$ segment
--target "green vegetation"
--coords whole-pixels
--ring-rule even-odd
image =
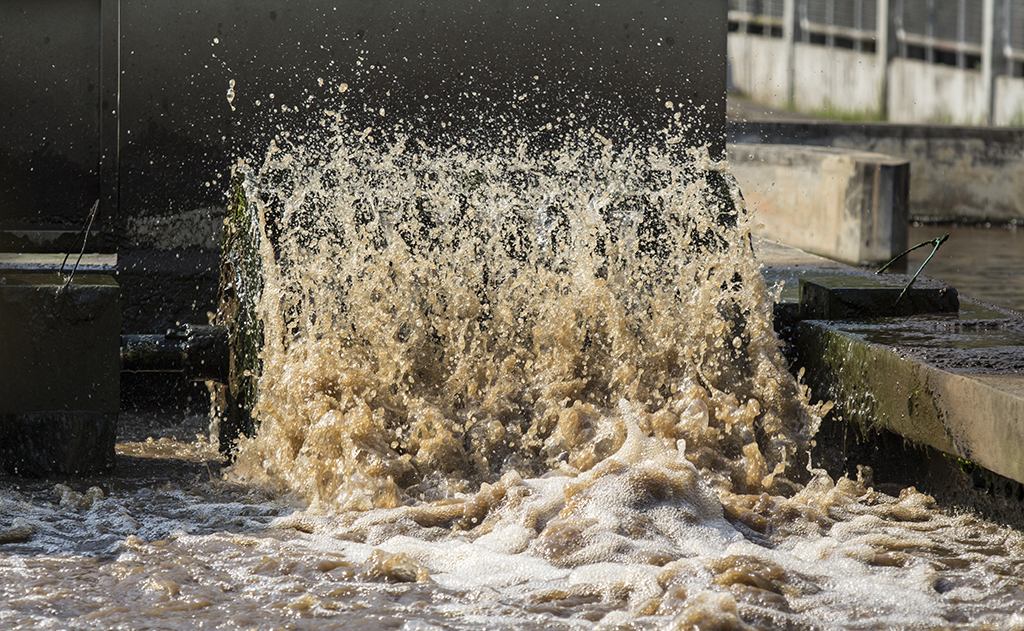
[[[877,109],[871,110],[847,110],[838,108],[832,104],[830,100],[826,100],[824,105],[821,109],[805,112],[825,119],[843,122],[885,122],[886,118],[883,110],[880,105]]]
[[[228,385],[217,385],[215,397],[220,426],[219,436],[221,453],[226,453],[241,434],[251,435],[255,428],[252,414],[258,395],[258,379],[262,369],[260,355],[264,341],[263,326],[256,312],[256,304],[264,288],[258,246],[258,228],[244,188],[245,174],[236,168],[232,175],[221,255],[221,280],[216,323],[228,326],[231,357]]]

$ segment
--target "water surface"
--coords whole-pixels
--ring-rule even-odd
[[[963,293],[974,298],[1024,312],[1024,231],[1017,227],[931,226],[911,226],[908,244],[913,245],[939,237],[948,232],[950,236],[927,265],[924,274],[948,283]],[[908,266],[911,272],[919,268],[933,248],[919,248],[910,255]]]

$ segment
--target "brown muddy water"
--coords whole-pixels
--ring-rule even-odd
[[[331,140],[314,148],[282,135],[265,160],[242,165],[263,286],[255,302],[265,330],[257,434],[240,442],[235,464],[220,463],[203,417],[125,415],[115,476],[88,480],[0,480],[0,627],[15,629],[763,629],[1024,629],[1024,536],[966,514],[949,514],[910,487],[893,497],[875,489],[868,469],[856,480],[832,480],[809,460],[809,446],[826,407],[811,401],[786,368],[770,320],[772,303],[748,244],[748,218],[734,212],[726,167],[698,154],[682,160],[669,149],[614,148],[587,131],[558,151],[536,154],[512,144],[499,150],[410,148],[350,132],[327,118]]]

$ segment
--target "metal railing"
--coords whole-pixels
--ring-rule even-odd
[[[784,0],[729,0],[729,8],[728,17],[731,29],[735,29],[741,26],[744,33],[756,33],[774,37],[782,37],[784,22]]]
[[[965,0],[898,0],[894,18],[896,28],[895,32],[899,57],[920,59],[933,63],[940,63],[973,69],[979,67],[983,53],[982,3]]]
[[[876,27],[877,15],[877,0],[802,0],[796,4],[802,42],[834,46],[838,45],[859,50],[874,50],[877,37]]]
[[[801,0],[798,4],[797,14],[800,20],[801,41],[829,46],[844,45],[855,50],[874,49],[878,36],[876,27],[878,8],[878,0]]]
[[[1005,74],[1009,76],[1024,76],[1024,0],[1004,0],[1001,14],[997,7],[997,36],[1003,44],[1003,54],[1006,60],[1006,69]],[[1001,19],[1002,25],[998,26]]]
[[[877,0],[792,0],[795,23],[793,29],[795,40],[810,43],[851,48],[858,50],[873,49],[876,38]],[[729,0],[729,14],[730,28],[750,33],[759,33],[776,37],[783,37],[789,0]],[[763,26],[770,26],[772,31],[765,30]]]
[[[985,53],[985,3],[974,0],[728,0],[730,30],[784,38],[788,28],[794,41],[871,52],[877,50],[880,38],[890,33],[885,44],[888,55],[923,60],[931,63],[951,65],[962,69],[980,70]],[[1024,0],[992,0],[993,73],[1001,75],[1024,76]],[[793,24],[787,24],[785,15],[793,15]],[[883,18],[888,23],[880,28]]]

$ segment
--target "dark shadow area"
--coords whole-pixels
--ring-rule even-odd
[[[972,511],[989,520],[1018,529],[1024,528],[1024,485],[961,459],[947,455],[931,447],[915,445],[898,435],[885,430],[872,430],[867,437],[861,435],[859,429],[843,421],[827,418],[823,423],[816,437],[816,446],[812,452],[813,466],[825,468],[834,479],[846,475],[856,480],[862,467],[871,467],[875,489],[897,497],[903,488],[914,487],[919,491],[932,495],[943,509],[950,512]]]

